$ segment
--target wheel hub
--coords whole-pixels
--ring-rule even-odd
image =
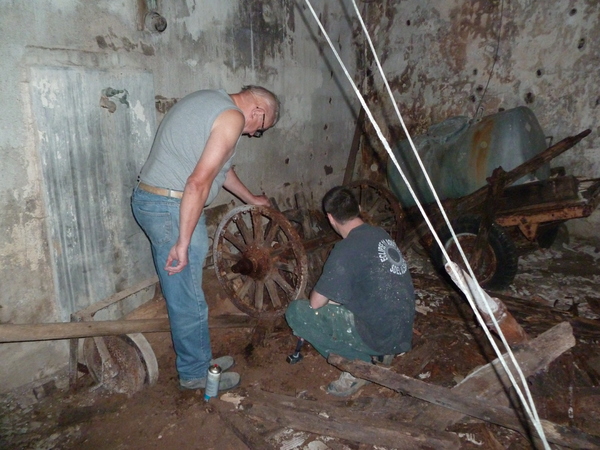
[[[251,245],[243,254],[239,261],[231,266],[231,272],[249,276],[256,280],[264,280],[265,278],[270,272],[272,268],[271,259],[268,250],[254,245]]]

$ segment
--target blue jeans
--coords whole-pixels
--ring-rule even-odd
[[[319,309],[312,309],[308,300],[304,299],[291,301],[286,310],[285,315],[288,324],[296,336],[303,338],[311,344],[320,354],[326,358],[332,353],[350,360],[359,360],[371,362],[371,357],[380,354],[366,345],[356,330],[353,313],[341,305],[336,305],[329,303]]]
[[[150,240],[153,258],[163,294],[166,300],[174,349],[176,353],[176,366],[180,380],[190,380],[206,377],[212,355],[208,323],[208,309],[202,288],[203,266],[209,247],[204,213],[201,217],[193,233],[188,253],[189,262],[182,272],[169,276],[164,269],[169,251],[176,242],[179,234],[179,222],[180,200],[152,194],[136,187],[132,197],[132,208],[135,219]]]

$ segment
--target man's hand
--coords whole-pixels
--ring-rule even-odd
[[[188,263],[188,246],[176,243],[171,249],[168,255],[165,267],[164,268],[168,273],[170,275],[176,274],[182,271]]]
[[[329,302],[329,299],[321,294],[315,290],[313,290],[310,295],[310,300],[309,298],[311,308],[316,309],[317,309],[325,305]]]
[[[259,196],[254,196],[253,200],[249,202],[249,204],[257,206],[263,206],[270,207],[272,206],[270,201],[266,195],[261,195]]]

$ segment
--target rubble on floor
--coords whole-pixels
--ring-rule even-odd
[[[304,357],[299,364],[287,364],[286,358],[294,349],[295,339],[283,321],[279,320],[258,334],[252,329],[211,329],[211,337],[214,356],[230,354],[236,358],[236,369],[242,376],[241,387],[207,403],[200,392],[178,391],[173,352],[168,332],[147,334],[158,361],[160,372],[158,382],[131,396],[111,394],[92,388],[90,377],[81,372],[76,391],[69,391],[61,384],[37,386],[21,397],[5,395],[0,406],[0,447],[8,449],[72,449],[259,448],[317,450],[366,450],[416,447],[399,441],[396,445],[381,445],[369,441],[369,433],[386,429],[388,423],[397,425],[390,433],[410,433],[412,420],[404,420],[407,403],[423,405],[422,401],[375,382],[364,387],[349,399],[342,400],[327,395],[323,388],[339,376],[341,369],[330,364],[308,345],[302,350]],[[521,257],[519,272],[510,288],[497,293],[533,339],[565,321],[572,327],[576,344],[549,363],[547,368],[529,376],[527,380],[541,418],[598,438],[597,426],[600,421],[600,295],[596,289],[600,279],[599,250],[588,243],[571,242],[535,251]],[[410,251],[407,255],[417,290],[417,310],[412,351],[394,359],[388,371],[450,392],[476,368],[487,364],[496,357],[470,309],[459,293],[433,273],[425,257]],[[470,449],[493,448],[525,449],[534,447],[532,439],[505,427],[464,415],[445,429],[432,430],[429,437],[454,448]],[[224,296],[213,273],[206,271],[204,283],[212,315],[237,313],[235,309]],[[158,299],[145,307],[144,317],[161,317],[165,315],[164,303]],[[344,416],[328,434],[326,427],[317,433],[335,413]],[[309,423],[313,431],[302,430],[289,425],[292,412],[296,424]],[[254,417],[232,415],[232,411],[247,411],[256,407]],[[418,439],[423,426],[414,422],[413,438]],[[340,431],[353,430],[344,438]],[[290,412],[283,408],[287,401]]]

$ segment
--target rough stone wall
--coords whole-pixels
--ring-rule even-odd
[[[0,323],[37,323],[62,321],[71,313],[60,306],[49,234],[50,217],[46,207],[39,148],[41,137],[37,128],[32,93],[31,67],[83,68],[112,73],[143,71],[153,73],[154,95],[166,98],[162,105],[201,88],[222,88],[235,93],[245,84],[261,84],[279,94],[283,105],[283,113],[278,125],[259,139],[241,138],[235,162],[238,174],[251,190],[275,197],[282,207],[292,206],[295,193],[304,189],[319,199],[327,188],[341,181],[354,126],[352,104],[323,55],[314,23],[302,3],[289,0],[158,1],[158,11],[168,21],[164,33],[151,32],[141,26],[146,1],[97,1],[63,0],[58,2],[1,2],[0,7],[0,28],[3,32],[3,42],[0,48],[0,99],[4,110],[0,117],[0,222],[3,232],[0,238],[0,269],[3,274],[0,292]],[[52,375],[65,368],[68,360],[68,341],[0,344],[0,392]],[[340,6],[332,5],[326,13],[331,31],[354,72],[352,37]],[[122,268],[150,258],[149,248],[143,251],[124,253],[105,271],[131,274],[111,288],[115,291],[136,284],[153,273],[142,273],[138,278]],[[224,192],[212,206],[238,202]],[[144,110],[143,114],[156,114],[155,125],[163,114]],[[116,213],[127,215],[131,212],[126,208]],[[109,185],[112,180],[98,180]]]
[[[600,135],[598,125],[600,118],[600,3],[594,0],[579,0],[538,2],[527,0],[433,0],[425,2],[413,1],[361,2],[361,9],[385,73],[410,134],[414,137],[425,132],[429,126],[452,116],[461,115],[475,118],[523,105],[533,110],[545,133],[555,143],[564,138],[590,128],[593,132],[577,146],[552,162],[552,166],[564,166],[569,174],[587,177],[600,177]],[[366,63],[370,69],[366,81],[369,101],[390,142],[405,138],[371,54],[367,52]],[[371,138],[375,151],[368,145],[363,150],[363,174],[384,180],[387,155],[375,138]],[[595,237],[600,215],[597,211],[591,218],[567,222],[573,234]]]

